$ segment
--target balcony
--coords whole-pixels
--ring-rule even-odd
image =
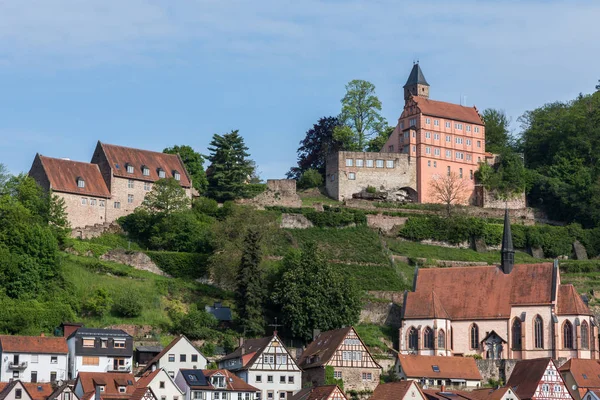
[[[9,369],[18,370],[23,370],[27,368],[28,364],[27,360],[19,363],[10,362],[8,363],[8,367]]]
[[[131,366],[119,366],[117,367],[113,366],[109,366],[107,370],[107,372],[131,372]]]

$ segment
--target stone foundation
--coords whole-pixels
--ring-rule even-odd
[[[71,233],[71,237],[75,238],[84,239],[88,239],[100,236],[105,233],[124,233],[119,224],[115,222],[106,222],[102,224],[89,225],[79,228],[72,229]]]

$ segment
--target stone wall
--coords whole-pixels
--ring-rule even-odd
[[[382,214],[378,214],[374,215],[370,213],[367,217],[367,224],[370,228],[379,229],[384,232],[387,233],[391,231],[396,227],[403,226],[406,222],[408,218],[407,217],[403,217],[387,216]]]
[[[85,227],[76,228],[72,229],[71,233],[71,237],[75,238],[84,239],[89,239],[94,237],[98,237],[105,233],[121,233],[123,232],[120,226],[115,222],[105,222],[105,223],[83,226]]]
[[[240,204],[252,205],[259,209],[263,209],[268,206],[276,206],[297,208],[302,207],[302,203],[301,199],[296,192],[296,180],[280,179],[281,180],[269,179],[267,182],[267,186],[266,190],[253,198],[249,199],[243,199],[236,201]]]
[[[399,328],[401,323],[401,307],[391,302],[373,302],[368,301],[362,305],[359,321],[361,323],[382,325],[386,325]]]
[[[145,253],[128,251],[121,249],[113,249],[106,253],[99,258],[102,260],[111,261],[131,266],[136,269],[151,272],[158,275],[170,277],[170,276],[160,269]]]
[[[404,296],[404,292],[392,291],[367,291],[368,296],[375,298],[381,299],[388,300],[399,305],[403,305]]]
[[[476,206],[487,208],[498,208],[502,209],[507,208],[513,210],[517,210],[526,208],[526,199],[525,192],[521,193],[506,201],[498,198],[495,191],[489,191],[484,188],[483,185],[476,185],[474,200]]]
[[[479,360],[475,360],[477,366],[481,374],[483,383],[487,383],[489,379],[497,380],[501,379],[505,383],[507,382],[518,360],[500,360],[483,359]]]
[[[294,214],[282,213],[281,219],[280,228],[289,229],[305,229],[310,228],[314,226],[312,222],[307,219],[304,215],[300,214]]]
[[[404,188],[409,188],[416,191],[416,165],[409,155],[397,153],[360,152],[338,152],[328,158],[326,164],[326,190],[329,196],[337,200],[351,199],[353,195],[364,191],[370,186],[374,187],[379,191],[391,191]],[[388,162],[393,162],[393,167],[389,166]],[[346,160],[352,160],[351,165]]]

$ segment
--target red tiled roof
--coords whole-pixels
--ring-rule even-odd
[[[472,400],[501,400],[502,398],[510,388],[505,386],[506,387],[501,387],[496,389],[494,388],[486,388],[476,389],[472,391],[470,396]]]
[[[53,158],[39,155],[35,155],[40,161],[43,168],[49,180],[51,188],[54,191],[93,196],[108,198],[111,196],[109,191],[98,167],[98,165],[89,163]],[[77,178],[80,177],[85,181],[85,187],[81,188],[77,186]]]
[[[461,391],[451,390],[453,391],[445,391],[443,392],[436,389],[426,389],[422,391],[423,393],[428,400],[451,400],[464,399],[471,400],[471,392]]]
[[[99,146],[103,149],[112,170],[114,176],[122,177],[154,182],[160,179],[158,175],[158,169],[161,168],[165,171],[166,178],[174,177],[174,171],[180,172],[180,185],[184,187],[191,187],[190,180],[181,158],[176,154],[169,154],[114,145],[98,142]],[[149,176],[144,176],[142,170],[143,165],[149,168]],[[135,168],[133,173],[127,173],[127,165],[130,164]]]
[[[383,384],[379,384],[374,391],[369,400],[394,400],[408,398],[410,397],[417,398],[417,396],[405,396],[411,388],[416,391],[421,393],[422,398],[426,398],[425,397],[418,385],[413,381],[406,380],[404,381],[400,381],[387,383]]]
[[[68,354],[68,348],[67,343],[64,337],[25,336],[0,335],[0,346],[3,352],[35,353],[46,354]]]
[[[510,274],[504,274],[501,269],[495,266],[486,266],[419,269],[416,284],[416,291],[408,293],[405,305],[404,318],[424,318],[433,317],[435,313],[441,310],[430,307],[433,303],[432,292],[435,292],[436,301],[439,300],[452,320],[460,320],[509,318],[512,305],[552,304],[553,263],[548,263],[516,265]]]
[[[600,388],[600,365],[599,360],[571,358],[557,370],[561,372],[570,372],[575,382],[579,388]]]
[[[162,369],[160,368],[157,369],[153,371],[148,371],[146,372],[137,380],[136,385],[138,387],[148,387],[151,383],[154,378],[160,373]]]
[[[581,298],[572,284],[561,284],[558,289],[557,302],[557,315],[592,315],[590,311]]]
[[[45,400],[52,394],[54,390],[51,383],[36,383],[22,382],[23,386],[26,388],[28,393],[29,393],[33,400]]]
[[[463,106],[456,104],[433,100],[418,96],[414,96],[413,99],[416,103],[422,114],[465,122],[481,125],[485,125],[484,124],[476,108]]]
[[[202,373],[206,376],[208,383],[210,381],[209,377],[218,373],[225,376],[226,386],[225,390],[230,391],[240,391],[255,392],[260,390],[245,382],[234,374],[227,370],[223,369],[217,370],[202,370]],[[211,388],[218,390],[212,387],[212,384],[210,384]]]
[[[313,386],[304,388],[291,397],[289,400],[326,400],[337,390],[342,397],[346,399],[346,397],[342,390],[336,385],[325,385],[321,386]]]
[[[409,378],[426,378],[480,380],[482,379],[474,359],[471,357],[456,357],[434,356],[411,355],[399,354],[398,357],[403,373]],[[432,367],[437,365],[440,372],[434,372]]]
[[[547,368],[552,361],[551,358],[537,358],[539,359],[523,360],[517,362],[506,385],[506,386],[511,387],[520,399],[531,399],[535,393],[539,383],[543,376]]]
[[[79,372],[77,380],[81,382],[82,390],[86,395],[95,392],[95,382],[101,384],[105,383],[105,388],[102,394],[102,398],[116,398],[114,399],[130,398],[133,393],[136,390],[135,379],[132,373],[110,372]],[[120,393],[119,391],[119,386],[126,386],[126,393]],[[128,384],[128,380],[132,382],[132,385]],[[127,385],[123,385],[125,382]]]
[[[156,399],[156,397],[154,393],[151,388],[147,387],[144,387],[140,386],[135,389],[130,398],[130,400],[142,400],[146,394],[147,393],[149,392],[152,397],[152,398]]]

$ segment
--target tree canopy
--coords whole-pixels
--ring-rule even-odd
[[[184,210],[190,207],[191,203],[190,199],[186,194],[185,189],[182,188],[178,181],[173,178],[166,178],[164,179],[160,179],[153,184],[151,191],[147,193],[142,204],[142,208],[154,215],[162,215],[166,216],[175,212]]]
[[[485,147],[486,151],[497,154],[505,151],[510,145],[510,136],[509,131],[510,119],[508,118],[503,110],[498,110],[489,108],[484,110],[481,115],[485,125]]]
[[[182,160],[190,177],[191,177],[193,186],[199,193],[203,193],[205,191],[208,184],[204,167],[204,157],[199,153],[193,150],[192,146],[186,145],[175,145],[175,146],[163,149],[163,153],[172,154],[178,154]]]

